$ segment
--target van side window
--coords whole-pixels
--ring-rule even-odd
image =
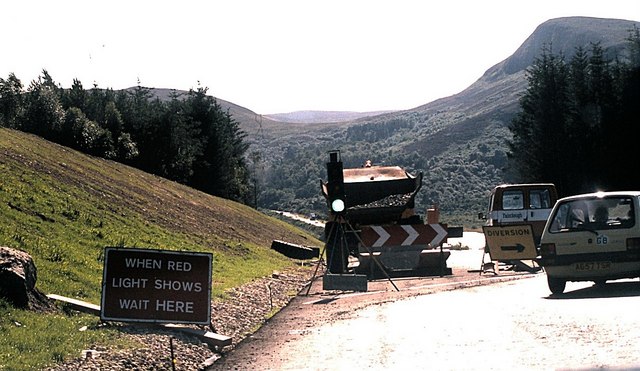
[[[584,204],[580,202],[568,202],[560,205],[551,219],[550,232],[557,232],[563,230],[570,230],[583,227],[586,221],[585,219]]]
[[[550,193],[548,189],[534,189],[529,192],[530,204],[529,208],[534,209],[546,209],[551,208],[551,200]]]
[[[519,190],[507,190],[509,191],[504,191],[502,199],[503,210],[516,210],[524,208],[524,202],[523,191]]]
[[[488,208],[487,218],[491,218],[491,214],[493,210],[494,200],[495,194],[491,194],[489,201]]]

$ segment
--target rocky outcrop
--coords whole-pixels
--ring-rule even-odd
[[[37,270],[32,258],[29,254],[23,251],[7,247],[0,246],[0,296],[10,303],[19,308],[38,310],[50,310],[52,306],[46,296],[35,288],[37,278]]]

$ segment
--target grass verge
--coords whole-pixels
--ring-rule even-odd
[[[0,129],[0,245],[23,250],[33,257],[38,270],[37,288],[45,293],[54,293],[100,304],[104,248],[110,246],[147,248],[184,251],[213,252],[213,297],[220,301],[226,290],[287,267],[294,263],[269,249],[271,240],[280,239],[303,245],[321,244],[312,235],[243,205],[220,199],[116,163],[94,158],[45,141],[37,137],[8,129]],[[99,326],[99,319],[85,315],[57,314],[42,314],[17,309],[4,302],[0,302],[0,370],[40,369],[46,365],[80,355],[80,351],[96,344],[127,346],[113,330]]]

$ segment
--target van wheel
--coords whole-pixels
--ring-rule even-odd
[[[553,294],[562,294],[566,286],[566,280],[556,278],[548,277],[547,276],[548,286],[550,290]]]

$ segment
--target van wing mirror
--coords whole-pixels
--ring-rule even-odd
[[[480,212],[479,214],[478,212],[478,219],[485,220],[486,220],[486,217],[484,213]]]

